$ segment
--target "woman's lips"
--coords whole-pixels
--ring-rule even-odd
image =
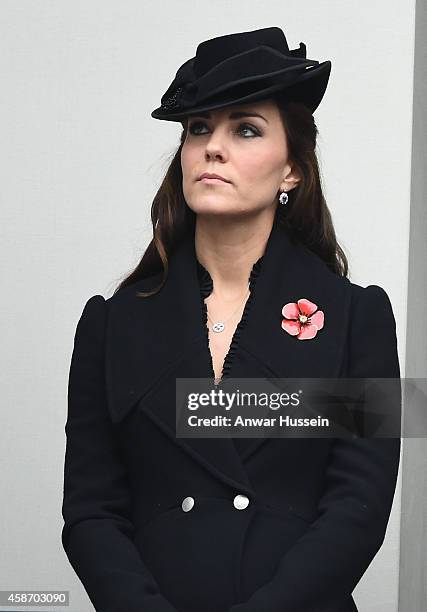
[[[199,180],[203,183],[220,184],[229,184],[228,182],[221,179],[213,178],[209,178],[206,177]]]

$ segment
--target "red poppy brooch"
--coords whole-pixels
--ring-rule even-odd
[[[301,298],[296,303],[292,302],[285,304],[282,309],[282,314],[285,318],[282,321],[281,325],[284,330],[291,335],[296,337],[300,340],[305,340],[314,338],[319,330],[323,329],[324,323],[324,315],[323,311],[319,310],[317,305],[305,298]]]

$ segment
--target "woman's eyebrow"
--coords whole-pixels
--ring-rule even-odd
[[[262,119],[268,123],[268,120],[264,117],[258,113],[254,112],[234,111],[236,112],[232,112],[229,116],[230,119],[236,119],[246,117],[258,117]],[[190,116],[197,118],[195,117],[207,118],[207,119],[211,118],[211,114],[209,112],[205,111],[206,112],[200,112]]]

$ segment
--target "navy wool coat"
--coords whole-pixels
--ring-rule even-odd
[[[177,377],[214,377],[206,324],[206,305],[199,285],[207,287],[194,249],[194,234],[190,232],[171,255],[168,281],[157,295],[142,299],[135,292],[155,287],[160,275],[138,281],[107,299],[96,294],[86,302],[76,329],[69,376],[64,477],[62,543],[69,560],[98,612],[353,612],[357,610],[351,593],[383,543],[394,495],[400,455],[400,438],[251,438],[234,443],[232,438],[176,438],[175,386]],[[251,270],[251,292],[226,359],[223,377],[400,377],[395,321],[388,294],[379,285],[360,286],[331,272],[319,257],[294,240],[275,217],[264,254]],[[311,340],[301,341],[281,329],[282,306],[303,297],[313,300],[325,314],[325,327]]]

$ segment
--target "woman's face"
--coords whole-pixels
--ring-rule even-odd
[[[288,151],[285,132],[277,105],[271,99],[254,103],[232,106],[189,116],[187,130],[181,153],[181,162],[183,177],[183,194],[188,205],[196,214],[230,214],[255,212],[277,203],[279,189],[289,191],[298,182],[288,161]],[[199,176],[205,172],[222,176],[230,182],[200,180]]]

